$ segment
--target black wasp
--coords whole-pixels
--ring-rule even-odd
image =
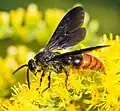
[[[82,27],[84,20],[85,12],[82,6],[77,6],[68,12],[63,18],[56,29],[47,45],[46,46],[44,50],[36,54],[37,55],[33,58],[35,59],[30,59],[28,62],[28,64],[23,65],[14,71],[13,74],[17,72],[19,70],[24,67],[27,67],[27,80],[29,89],[30,89],[29,70],[30,70],[35,76],[37,72],[42,72],[40,79],[40,85],[41,87],[42,79],[45,74],[44,72],[49,70],[48,81],[49,82],[47,87],[44,91],[50,88],[51,71],[54,71],[59,74],[60,73],[63,71],[66,74],[65,85],[67,89],[67,82],[69,74],[68,70],[65,68],[70,65],[75,66],[83,66],[78,68],[81,68],[86,69],[86,68],[99,70],[97,69],[99,69],[103,70],[104,68],[103,64],[96,58],[89,55],[84,52],[90,51],[101,48],[110,46],[108,45],[91,47],[74,51],[61,54],[57,52],[53,52],[53,50],[58,49],[66,49],[70,48],[74,46],[84,39],[86,34],[86,29],[83,27]],[[37,70],[38,68],[39,66],[39,70]],[[92,61],[94,62],[89,62]],[[97,62],[98,61],[100,62]]]

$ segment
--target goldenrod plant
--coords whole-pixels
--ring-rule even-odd
[[[47,87],[48,83],[47,77],[49,73],[45,72],[45,76],[43,79],[41,88],[39,87],[40,81],[39,81],[41,73],[38,73],[35,77],[31,72],[30,75],[31,89],[28,89],[27,82],[25,84],[26,78],[26,69],[19,71],[16,75],[12,75],[13,71],[22,64],[26,63],[29,59],[34,57],[36,50],[44,46],[47,41],[51,36],[57,25],[61,19],[65,14],[64,10],[54,9],[49,9],[44,12],[44,15],[41,10],[40,12],[35,4],[30,4],[26,10],[22,8],[16,9],[9,12],[0,12],[0,40],[10,37],[9,38],[18,44],[13,44],[7,47],[7,53],[4,58],[0,56],[0,68],[1,66],[0,75],[0,110],[5,111],[119,111],[120,107],[120,73],[120,36],[113,36],[110,32],[109,36],[103,34],[102,40],[98,43],[103,44],[109,44],[112,46],[102,49],[89,52],[94,56],[98,58],[104,63],[105,67],[105,72],[101,72],[92,70],[76,70],[68,66],[69,75],[68,82],[68,90],[66,90],[65,83],[65,77],[66,77],[64,73],[57,74],[52,71],[51,82],[51,87],[43,93],[43,90]],[[90,16],[86,13],[85,27],[87,27],[88,34],[86,38],[82,43],[82,45],[78,45],[78,47],[87,47],[93,43],[93,45],[97,45],[94,40],[92,42],[90,38],[97,38],[98,42],[99,37],[96,33],[99,27],[99,23],[95,20],[93,20],[88,24]],[[45,16],[43,20],[43,15]]]
[[[30,111],[37,111],[35,110],[44,111],[44,110],[51,111],[103,111],[119,111],[120,107],[120,103],[119,99],[120,95],[120,82],[119,84],[120,78],[120,48],[119,50],[120,45],[120,41],[119,36],[116,36],[114,40],[113,41],[113,36],[114,35],[110,34],[110,38],[105,35],[103,37],[103,44],[111,44],[111,46],[107,48],[95,51],[92,52],[92,55],[96,56],[102,60],[105,66],[105,73],[99,72],[100,71],[86,70],[76,70],[69,67],[70,77],[69,75],[68,86],[68,91],[67,89],[66,91],[64,79],[65,81],[65,75],[66,74],[62,73],[58,75],[57,74],[52,72],[52,76],[51,85],[50,89],[49,89],[42,93],[45,87],[46,88],[48,83],[47,78],[47,71],[41,86],[40,88],[39,85],[40,72],[39,74],[31,80],[31,89],[29,90],[27,86],[27,84],[22,84],[18,83],[18,86],[16,86],[12,87],[13,93],[12,92],[12,97],[10,99],[6,104],[2,104],[2,109],[5,111],[21,111],[25,110]],[[35,89],[39,87],[39,90]]]

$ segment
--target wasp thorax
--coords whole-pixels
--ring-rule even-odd
[[[28,62],[28,66],[30,70],[30,71],[34,73],[36,70],[36,66],[37,66],[34,60],[32,59],[31,58]]]
[[[55,57],[56,53],[54,52],[46,51],[48,52],[41,52],[37,54],[36,54],[35,58],[36,62],[36,64],[40,66],[42,64],[43,65],[47,65],[50,60],[54,57]]]

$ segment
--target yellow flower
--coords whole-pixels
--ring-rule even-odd
[[[16,10],[11,10],[10,13],[10,17],[11,23],[14,28],[18,29],[19,32],[19,28],[23,26],[22,25],[24,20],[24,16],[25,12],[24,9],[20,8]]]
[[[25,24],[30,28],[34,28],[38,25],[40,20],[42,16],[41,12],[37,10],[39,9],[38,8],[37,5],[33,4],[30,4],[27,9],[27,11],[25,15]]]
[[[52,72],[51,81],[51,85],[50,89],[49,89],[43,93],[41,92],[47,87],[48,83],[47,76],[49,75],[46,73],[44,79],[43,77],[42,85],[37,91],[36,88],[39,87],[39,81],[41,73],[38,73],[37,77],[31,76],[31,89],[29,90],[26,85],[20,85],[19,83],[19,87],[14,86],[16,87],[13,88],[14,92],[13,96],[10,100],[14,102],[13,103],[6,106],[9,110],[10,111],[19,110],[17,111],[28,110],[41,110],[39,111],[47,110],[52,111],[63,110],[63,109],[75,111],[80,110],[84,110],[91,111],[89,110],[102,111],[118,111],[120,108],[120,100],[119,102],[120,94],[120,82],[119,84],[120,76],[119,77],[120,69],[120,52],[117,52],[120,50],[119,47],[120,47],[119,40],[112,40],[107,39],[107,43],[105,44],[112,44],[110,47],[96,51],[93,51],[92,54],[98,56],[102,60],[105,65],[105,70],[106,68],[105,74],[97,71],[87,70],[74,70],[70,67],[68,68],[70,76],[69,75],[68,84],[68,91],[66,90],[65,83],[65,77],[66,77],[64,73],[60,73],[58,76],[57,74]]]

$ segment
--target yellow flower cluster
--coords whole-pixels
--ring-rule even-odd
[[[18,45],[17,47],[13,46],[9,46],[9,48],[7,50],[7,56],[4,58],[0,57],[0,68],[1,66],[0,75],[0,98],[10,97],[11,90],[11,86],[17,82],[18,81],[20,80],[25,81],[23,80],[22,80],[22,76],[24,77],[24,75],[21,76],[21,78],[20,78],[17,76],[13,76],[12,73],[15,69],[15,67],[19,67],[19,64],[23,64],[34,54],[28,50],[28,48],[23,45]],[[24,54],[24,58],[23,56]]]
[[[48,39],[51,35],[52,35],[53,31],[59,22],[62,18],[65,13],[64,11],[57,9],[52,9],[54,10],[49,9],[45,11],[44,16],[43,14],[40,10],[39,12],[37,5],[33,4],[30,4],[27,8],[26,10],[22,8],[19,8],[15,10],[10,10],[10,13],[1,11],[0,14],[0,38],[9,37],[13,37],[11,38],[17,40],[21,40],[25,42],[26,42],[30,41],[35,40],[43,45]]]
[[[11,10],[9,13],[1,11],[0,14],[0,39],[4,39],[9,37],[18,45],[11,45],[7,47],[7,51],[5,57],[5,58],[0,57],[0,68],[1,66],[0,75],[0,110],[7,111],[62,111],[63,110],[70,111],[119,111],[120,107],[120,82],[119,84],[120,78],[120,37],[118,36],[114,37],[111,33],[109,38],[104,34],[102,44],[111,44],[110,47],[91,52],[95,56],[99,57],[100,59],[105,65],[106,70],[104,74],[100,72],[91,70],[85,70],[79,71],[75,70],[68,66],[69,74],[70,74],[68,82],[68,91],[66,90],[65,83],[65,77],[66,77],[64,73],[58,74],[52,72],[51,82],[51,86],[48,90],[43,93],[41,92],[47,87],[48,83],[47,76],[48,76],[47,71],[43,80],[41,88],[39,85],[39,81],[41,73],[39,73],[36,77],[31,73],[30,79],[31,81],[31,89],[29,90],[26,83],[25,85],[23,82],[26,81],[22,78],[26,78],[25,72],[26,70],[19,71],[17,75],[13,76],[12,73],[19,65],[27,63],[29,59],[34,57],[34,51],[40,49],[46,42],[51,36],[57,25],[65,13],[64,11],[57,9],[49,9],[42,13],[35,4],[31,4],[27,7],[27,11],[21,8],[15,10]],[[100,39],[96,33],[99,27],[99,23],[95,20],[93,20],[88,24],[89,19],[89,15],[86,13],[85,23],[85,27],[87,27],[88,35],[83,43],[85,46],[94,44],[99,40],[91,39],[93,37]],[[21,83],[15,84],[18,80]],[[14,87],[10,87],[14,84]],[[11,92],[13,93],[11,98]],[[30,51],[32,48],[33,52]],[[38,49],[36,47],[39,45]],[[36,89],[39,87],[37,91]]]
[[[12,89],[13,89],[13,93],[11,99],[10,97],[10,101],[5,104],[2,105],[2,109],[5,111],[21,111],[25,110],[30,111],[38,111],[36,110],[43,111],[45,110],[50,111],[62,111],[60,110],[72,111],[119,111],[120,107],[120,99],[119,101],[120,95],[120,65],[120,41],[119,36],[116,36],[113,40],[113,37],[111,33],[109,39],[105,34],[103,38],[104,40],[103,44],[111,44],[111,46],[107,48],[101,49],[97,51],[93,51],[92,54],[99,57],[101,61],[103,61],[104,64],[106,69],[105,73],[100,72],[91,70],[74,71],[73,69],[69,68],[70,72],[70,74],[68,82],[68,91],[66,90],[65,85],[65,75],[66,74],[62,73],[58,75],[54,73],[52,73],[51,85],[50,89],[46,90],[43,94],[42,92],[47,86],[48,83],[47,78],[47,71],[46,73],[42,83],[42,86],[37,90],[35,89],[39,87],[39,84],[40,72],[36,77],[32,76],[31,79],[31,89],[29,90],[26,84],[19,84],[18,83],[19,87],[14,86]]]

